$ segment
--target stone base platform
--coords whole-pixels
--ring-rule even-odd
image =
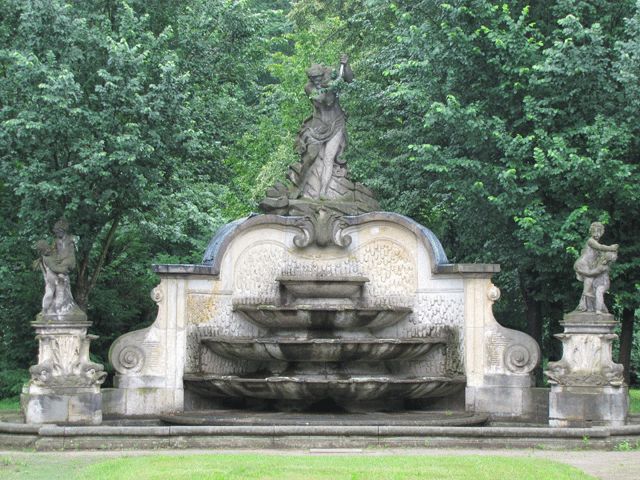
[[[629,397],[627,387],[592,387],[553,385],[549,395],[549,424],[553,427],[577,427],[606,426],[617,427],[625,425],[629,407]]]
[[[102,421],[102,397],[98,388],[77,389],[67,389],[63,392],[59,391],[39,394],[25,393],[21,394],[21,405],[28,423],[35,424],[53,423],[58,424],[81,425],[99,425]]]
[[[173,425],[214,426],[314,426],[318,427],[343,426],[355,427],[360,426],[438,426],[442,427],[465,426],[481,426],[487,424],[488,416],[464,412],[436,411],[427,412],[419,411],[411,411],[388,413],[377,412],[357,413],[296,413],[274,412],[252,412],[245,410],[218,410],[216,411],[196,411],[160,416],[162,423]]]
[[[497,424],[486,426],[474,426],[358,425],[306,425],[302,423],[287,425],[163,425],[158,419],[120,420],[107,420],[105,424],[98,426],[27,425],[5,415],[0,421],[0,449],[32,449],[38,451],[82,450],[213,449],[294,449],[387,448],[443,448],[447,447],[478,448],[594,449],[611,450],[619,446],[640,444],[640,417],[631,417],[631,423],[622,427],[556,428],[518,424]]]

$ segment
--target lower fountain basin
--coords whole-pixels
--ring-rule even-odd
[[[275,338],[217,337],[208,337],[201,340],[211,351],[224,357],[233,359],[267,361],[314,362],[370,361],[406,360],[418,358],[427,354],[435,344],[446,344],[446,339],[433,337],[429,338],[388,339],[375,338],[355,339],[333,338],[314,338],[308,339],[280,337]]]
[[[331,399],[337,402],[352,401],[369,401],[387,399],[420,399],[444,396],[459,391],[465,383],[465,378],[461,376],[453,377],[416,377],[402,378],[387,376],[359,376],[346,378],[330,375],[247,377],[230,376],[210,374],[185,374],[183,380],[186,388],[201,395],[211,397],[229,397],[280,400],[317,400]]]
[[[359,307],[341,304],[320,306],[312,305],[281,306],[273,305],[239,304],[234,306],[234,310],[242,313],[251,321],[256,324],[269,329],[357,329],[361,328],[378,329],[393,325],[397,323],[411,313],[411,307]]]
[[[164,423],[172,425],[213,426],[280,426],[310,426],[329,427],[338,425],[342,427],[351,426],[383,426],[406,427],[483,426],[489,420],[488,415],[462,411],[409,411],[387,412],[360,412],[356,413],[338,412],[324,412],[320,413],[308,411],[300,413],[286,412],[239,410],[218,409],[214,410],[187,411],[161,415],[160,420]]]

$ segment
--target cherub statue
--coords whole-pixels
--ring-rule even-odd
[[[38,241],[35,246],[40,256],[33,266],[42,270],[45,282],[45,292],[42,302],[42,316],[76,315],[81,311],[75,302],[71,293],[69,275],[76,265],[75,252],[75,247],[72,236],[68,232],[69,226],[67,220],[60,219],[55,224],[53,228],[55,239],[52,245],[44,240]]]
[[[580,312],[608,313],[604,300],[604,294],[608,289],[610,285],[609,275],[610,265],[617,260],[618,244],[607,246],[598,242],[604,233],[604,225],[599,222],[593,222],[590,227],[590,237],[587,241],[580,256],[575,262],[574,267],[577,279],[583,282],[583,292],[578,306],[576,310]]]

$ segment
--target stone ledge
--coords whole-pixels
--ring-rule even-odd
[[[614,435],[640,435],[640,425],[628,425],[623,427],[609,428],[601,426],[578,428],[522,427],[507,426],[481,427],[394,426],[342,426],[336,425],[316,426],[143,426],[62,426],[46,424],[34,427],[40,437],[70,437],[91,436],[108,437],[131,436],[187,436],[220,435],[231,436],[235,435],[254,436],[274,435],[278,436],[297,435],[306,435],[311,436],[326,435],[395,436],[399,437],[430,436],[496,438],[524,437],[533,438],[582,438],[586,436],[593,438],[606,438]],[[36,432],[19,429],[22,424],[0,423],[0,433],[17,433],[32,434]]]
[[[461,274],[491,276],[492,274],[500,272],[500,264],[469,264],[461,263],[459,264],[442,264],[437,266],[437,273],[442,274]]]
[[[622,427],[562,428],[507,426],[473,427],[450,427],[362,426],[353,427],[335,426],[269,426],[265,427],[247,426],[128,426],[124,427],[104,426],[83,427],[46,425],[28,427],[38,430],[38,434],[23,428],[23,424],[0,422],[0,448],[34,448],[38,451],[65,450],[114,449],[215,448],[334,448],[347,446],[368,447],[466,447],[473,446],[482,447],[490,444],[492,448],[511,448],[515,447],[564,449],[568,448],[611,449],[623,441],[633,442],[640,441],[640,424],[628,425]],[[588,447],[584,442],[585,437],[589,439]]]
[[[217,276],[219,273],[216,268],[210,265],[173,264],[152,264],[152,270],[156,273],[160,274],[179,275],[204,275]]]

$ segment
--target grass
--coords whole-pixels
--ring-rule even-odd
[[[20,404],[19,397],[11,397],[13,398],[8,398],[0,399],[0,411],[8,411],[19,410],[20,408]]]
[[[384,455],[362,456],[323,456],[236,454],[222,455],[165,455],[116,458],[100,461],[98,457],[62,461],[63,456],[49,457],[50,461],[45,461],[36,454],[21,456],[19,462],[11,459],[0,460],[0,478],[39,480],[63,479],[68,480],[90,478],[94,480],[118,479],[153,480],[159,479],[185,480],[189,479],[226,480],[299,480],[398,480],[421,479],[482,480],[517,479],[592,480],[590,476],[573,467],[548,460],[497,456],[398,456]],[[12,476],[3,477],[3,471]]]
[[[630,392],[630,413],[634,413],[639,414],[640,412],[640,389],[636,388],[634,389],[630,389],[629,394]]]

